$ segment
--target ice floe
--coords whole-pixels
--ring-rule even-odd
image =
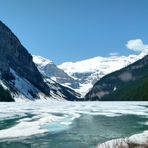
[[[65,130],[65,129],[70,127],[74,120],[81,117],[82,114],[85,114],[94,116],[98,115],[112,117],[120,116],[129,114],[132,115],[137,115],[144,116],[148,119],[148,108],[146,107],[148,104],[147,102],[65,102],[67,101],[62,102],[56,101],[45,102],[35,101],[37,102],[17,103],[19,102],[11,103],[0,103],[0,121],[3,120],[7,120],[12,119],[16,120],[14,125],[11,126],[0,130],[0,139],[11,138],[23,137],[35,135],[39,134],[43,134],[47,132],[49,133],[55,131]],[[131,136],[129,139],[132,141],[136,141],[140,139],[135,136]],[[142,140],[143,138],[143,144],[146,139],[148,138],[144,139],[141,134],[140,136]],[[148,135],[146,131],[143,136],[145,137]]]

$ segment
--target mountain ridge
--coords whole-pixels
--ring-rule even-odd
[[[127,66],[132,63],[143,57],[147,53],[142,53],[137,55],[121,56],[97,57],[80,61],[74,62],[65,62],[59,65],[55,65],[52,61],[47,59],[40,56],[33,56],[34,61],[36,64],[39,70],[43,75],[47,75],[48,76],[53,80],[59,83],[64,86],[68,87],[79,93],[83,96],[90,90],[97,81],[106,75],[112,72],[120,69]]]
[[[145,57],[122,69],[109,74],[102,78],[101,80],[97,81],[93,88],[87,93],[85,99],[87,100],[91,100],[110,101],[144,101],[148,100],[148,94],[146,90],[147,90],[148,82],[148,55],[145,56]]]

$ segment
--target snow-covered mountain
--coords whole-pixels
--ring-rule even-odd
[[[36,64],[40,72],[55,81],[61,84],[62,85],[69,87],[82,94],[82,96],[84,95],[91,89],[95,82],[104,76],[112,72],[120,69],[142,58],[146,55],[146,53],[142,53],[138,55],[120,56],[101,57],[97,57],[81,61],[75,62],[69,62],[61,63],[63,64],[57,66],[52,62],[49,60],[39,56],[34,56],[33,60]]]
[[[98,80],[104,76],[110,73],[120,69],[140,59],[146,55],[145,53],[142,53],[138,55],[120,56],[101,57],[97,57],[81,61],[75,62],[67,62],[63,63],[60,65],[58,65],[58,68],[62,69],[65,72],[70,76],[75,79],[79,81],[79,85],[81,86],[76,89],[75,90],[84,95],[96,82]]]
[[[133,63],[128,66],[121,69],[115,72],[109,74],[104,77],[95,83],[95,84],[91,90],[86,94],[85,99],[86,100],[93,101],[97,100],[104,101],[147,101],[148,99],[148,74],[148,54],[141,59]]]
[[[51,61],[47,59],[40,56],[33,56],[33,60],[36,65],[37,66],[39,70],[42,74],[43,75],[52,79],[52,80],[57,82],[58,83],[71,88],[75,89],[79,87],[79,82],[70,76],[61,69],[60,69]]]

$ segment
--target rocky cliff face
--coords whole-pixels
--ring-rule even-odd
[[[2,76],[3,79],[4,77],[4,75],[8,75],[10,72],[10,68],[11,68],[20,76],[25,78],[26,79],[42,91],[47,94],[51,93],[50,92],[50,90],[48,86],[44,83],[40,73],[39,72],[32,60],[32,57],[28,52],[23,46],[17,38],[6,25],[1,22],[0,23],[0,69]]]

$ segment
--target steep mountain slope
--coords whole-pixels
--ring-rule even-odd
[[[29,81],[44,92],[48,94],[49,94],[50,90],[45,83],[44,83],[42,78],[34,63],[32,61],[32,57],[28,52],[22,45],[15,35],[11,32],[12,31],[1,22],[0,23],[0,65],[1,77],[4,78],[11,76],[10,68],[11,68],[22,77],[23,77]]]
[[[50,91],[52,98],[54,98],[58,100],[65,100],[74,101],[78,101],[82,99],[80,94],[69,88],[61,85],[58,83],[52,80],[48,77],[47,76],[43,76],[44,80],[49,87],[50,87]]]
[[[76,100],[80,98],[81,97],[79,93],[77,93],[73,90],[65,86],[69,84],[71,84],[74,88],[77,84],[78,85],[76,81],[67,75],[65,72],[58,68],[56,66],[53,62],[40,56],[33,56],[33,60],[44,79],[44,80],[48,85],[51,89],[50,91],[53,97],[54,96],[56,98],[61,99],[62,98],[66,98],[66,100]],[[58,84],[61,83],[62,85]],[[60,95],[60,98],[59,97]]]
[[[74,79],[67,74],[62,70],[57,67],[53,62],[47,59],[40,56],[33,56],[33,60],[36,65],[38,68],[40,72],[41,74],[42,72],[42,75],[49,77],[53,80],[57,82],[58,83],[71,88],[75,89],[79,87],[79,85],[78,81]]]
[[[89,91],[88,90],[92,88],[93,86],[99,79],[108,74],[115,71],[127,66],[132,63],[144,57],[146,53],[142,53],[138,55],[123,56],[119,56],[101,57],[96,57],[91,59],[75,62],[67,62],[60,65],[57,67],[63,70],[70,76],[79,82],[79,88],[78,86],[75,90],[81,93],[81,94],[85,94]]]
[[[137,101],[137,100],[141,101],[145,100],[144,101],[148,100],[148,55],[146,56],[140,60],[118,71],[112,73],[104,77],[94,85],[94,86],[88,94],[87,92],[86,99],[86,100],[90,100],[115,101],[133,101],[131,100]]]
[[[24,100],[47,99],[51,99],[51,98],[55,99],[59,99],[76,100],[77,98],[72,90],[70,90],[59,85],[59,88],[54,87],[59,84],[54,83],[50,84],[50,82],[44,82],[45,80],[38,70],[32,59],[32,57],[28,52],[23,46],[18,39],[7,26],[0,21],[0,76],[1,86],[7,90],[7,92],[11,93],[11,97],[15,99],[16,101],[20,99],[20,100]],[[2,90],[1,88],[2,92],[6,92],[3,88]],[[53,93],[53,89],[54,91],[56,93]]]

